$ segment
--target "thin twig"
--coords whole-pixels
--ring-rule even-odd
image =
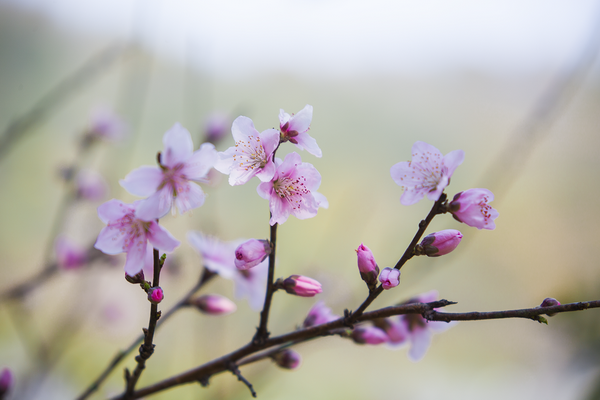
[[[260,314],[260,322],[255,335],[253,339],[253,343],[260,344],[269,337],[268,324],[269,313],[273,295],[276,289],[274,284],[275,259],[277,236],[277,223],[276,223],[270,227],[270,240],[271,252],[269,256],[269,266],[268,275],[265,298],[263,309]]]
[[[235,363],[230,363],[228,369],[236,376],[237,376],[238,380],[242,382],[247,386],[250,391],[253,398],[257,398],[257,395],[253,388],[252,384],[245,378],[241,375],[241,373]]]

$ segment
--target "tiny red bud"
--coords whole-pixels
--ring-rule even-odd
[[[161,287],[153,287],[148,290],[148,299],[151,303],[155,304],[159,304],[163,299],[164,295],[163,291]]]

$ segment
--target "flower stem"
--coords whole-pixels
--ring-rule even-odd
[[[259,344],[265,341],[270,336],[267,327],[271,303],[273,295],[276,290],[274,283],[275,258],[276,252],[277,228],[278,224],[276,223],[270,227],[270,240],[271,252],[269,256],[269,266],[265,300],[262,312],[261,313],[260,323],[256,333],[252,341],[255,344]]]

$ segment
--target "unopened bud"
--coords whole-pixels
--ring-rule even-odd
[[[313,326],[322,324],[333,321],[340,317],[334,314],[333,314],[331,310],[325,305],[323,301],[318,301],[310,310],[308,314],[303,323],[303,327],[306,328]]]
[[[475,189],[469,189],[463,192],[456,194],[448,206],[448,211],[450,211],[455,219],[470,226],[480,229],[486,229],[491,230],[495,229],[495,220],[499,215],[498,211],[491,207],[488,203],[494,199],[493,193],[486,189],[477,188]]]
[[[4,397],[9,391],[12,388],[14,379],[13,376],[12,371],[8,368],[3,368],[0,372],[0,399]]]
[[[360,273],[362,279],[369,285],[373,285],[377,282],[377,278],[379,274],[379,268],[370,249],[362,243],[361,244],[356,251],[357,255],[358,266]]]
[[[381,282],[384,289],[390,289],[399,285],[400,279],[400,270],[391,268],[386,266],[382,271],[379,277],[380,282]]]
[[[126,273],[125,272],[125,277],[126,281],[132,284],[140,284],[146,281],[144,275],[143,270],[140,270],[140,272],[133,276],[131,276]]]
[[[261,263],[271,252],[270,244],[268,240],[264,240],[250,239],[239,246],[235,251],[235,265],[238,270],[245,270],[251,268]]]
[[[155,304],[159,304],[163,299],[164,295],[163,291],[161,287],[153,287],[148,290],[148,299],[151,303]]]
[[[427,235],[420,244],[415,247],[415,255],[426,255],[430,257],[438,257],[452,252],[459,244],[462,238],[462,234],[458,230],[448,229]]]
[[[289,349],[285,349],[278,352],[272,356],[272,358],[278,366],[287,369],[294,369],[298,368],[301,363],[301,356],[296,351]]]
[[[544,307],[548,307],[561,305],[561,303],[557,300],[553,298],[545,298],[539,307],[543,308]],[[550,317],[551,317],[557,314],[555,313],[549,313],[545,315],[547,315]]]
[[[303,276],[299,275],[293,275],[282,281],[279,280],[282,288],[288,293],[303,297],[312,297],[317,294],[322,292],[321,284],[317,281],[308,277]]]
[[[227,298],[219,295],[213,294],[208,295],[204,295],[191,300],[190,304],[198,308],[202,312],[209,315],[224,315],[229,314],[237,310],[236,304]]]
[[[355,343],[362,344],[370,344],[375,345],[384,343],[389,340],[388,335],[381,329],[374,326],[361,326],[353,329],[351,336]]]

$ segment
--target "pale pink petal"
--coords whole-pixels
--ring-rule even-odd
[[[134,208],[130,205],[115,199],[112,199],[100,205],[97,209],[99,218],[103,223],[107,224],[111,221],[117,220],[123,217],[128,213],[133,212]]]
[[[179,123],[175,123],[173,127],[166,132],[163,138],[164,151],[161,156],[161,164],[169,168],[173,168],[178,164],[183,163],[190,158],[193,152],[193,144],[190,133]]]
[[[165,252],[170,252],[180,245],[180,242],[176,239],[164,228],[154,221],[152,221],[149,226],[148,229],[147,237],[150,242],[154,248],[158,249]]]
[[[233,167],[234,160],[232,155],[235,154],[235,148],[231,147],[224,152],[218,152],[218,158],[214,166],[216,170],[224,174],[229,174]]]
[[[155,192],[163,180],[163,172],[157,167],[147,166],[143,166],[132,171],[123,179],[119,181],[122,187],[126,189],[131,194],[136,196],[145,197],[149,196]]]
[[[458,166],[461,165],[464,160],[465,155],[463,150],[455,150],[445,155],[443,161],[443,162],[446,169],[445,174],[449,179],[453,174],[453,173]]]
[[[229,184],[232,186],[245,184],[255,175],[256,171],[252,169],[236,168],[232,166],[231,172],[229,174]]]
[[[425,142],[420,141],[416,141],[413,145],[411,150],[413,157],[413,161],[420,162],[427,159],[431,157],[442,157],[441,152],[435,147]]]
[[[192,209],[199,207],[203,205],[205,200],[205,195],[200,186],[193,182],[188,182],[177,189],[181,189],[179,190],[176,197],[174,199],[175,204],[176,204],[179,211],[182,214]]]
[[[302,133],[295,138],[298,143],[296,145],[298,148],[306,150],[309,153],[317,157],[322,158],[322,152],[317,143],[315,139],[311,137],[308,133]]]
[[[411,335],[411,346],[408,352],[409,359],[414,362],[416,362],[422,359],[430,346],[432,338],[432,333],[427,329],[422,329],[415,332]]]
[[[204,266],[213,272],[217,273],[221,276],[227,279],[232,279],[237,270],[234,265],[235,255],[235,248],[240,244],[240,241],[228,242],[223,242],[214,237],[205,235],[202,232],[190,231],[187,235],[188,242],[202,255]]]
[[[288,201],[281,199],[277,195],[273,195],[270,200],[270,210],[272,215],[270,220],[270,224],[272,227],[275,223],[282,224],[287,220],[291,212],[292,207],[290,206]]]
[[[252,310],[257,311],[261,310],[264,303],[266,286],[268,271],[268,260],[265,260],[260,264],[249,270],[239,271],[234,275],[235,286],[234,293],[234,297],[237,299],[247,299],[249,305]]]
[[[271,194],[273,190],[273,186],[272,182],[266,182],[259,184],[257,188],[257,192],[261,198],[269,200],[271,198]]]
[[[140,201],[135,213],[136,218],[146,221],[150,221],[162,217],[168,213],[172,206],[173,199],[172,190],[169,186],[166,186],[146,199]]]
[[[415,204],[420,200],[423,198],[424,194],[422,191],[411,191],[405,190],[401,197],[400,202],[401,200],[401,204],[406,206]]]
[[[270,159],[267,164],[261,169],[256,173],[256,177],[258,178],[263,182],[268,182],[272,180],[274,176],[276,169],[274,164]],[[231,181],[231,177],[230,175],[230,179]]]
[[[308,130],[312,120],[313,114],[313,107],[310,105],[306,105],[303,109],[294,115],[290,119],[290,124],[288,130],[295,131],[301,134]]]
[[[259,136],[266,155],[271,159],[272,154],[275,150],[279,144],[280,138],[280,134],[278,130],[272,129],[268,129],[259,134]]]
[[[253,122],[250,118],[243,116],[238,116],[234,121],[232,125],[232,134],[235,141],[247,141],[250,135],[257,137],[261,137],[259,133],[254,126]]]
[[[101,251],[106,254],[113,255],[121,253],[127,250],[123,247],[125,247],[125,241],[126,237],[123,233],[118,227],[106,226],[100,232],[94,245],[95,248]]]
[[[280,122],[280,126],[283,127],[290,119],[290,115],[283,110],[284,109],[280,109],[279,118]]]
[[[322,194],[318,192],[314,191],[312,192],[313,196],[317,202],[319,208],[323,208],[327,209],[329,208],[329,204],[327,198]]]
[[[142,270],[144,266],[147,252],[147,242],[146,237],[142,236],[134,239],[136,241],[132,244],[127,252],[126,263],[124,268],[126,273],[130,276],[134,276]]]
[[[187,179],[194,180],[200,180],[205,179],[211,168],[216,164],[219,159],[218,153],[212,143],[203,143],[200,149],[193,153],[191,157],[186,161],[184,167],[180,172],[185,175]]]

